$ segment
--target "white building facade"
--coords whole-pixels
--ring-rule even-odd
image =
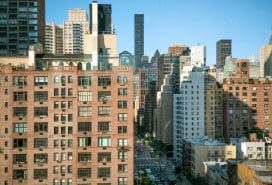
[[[173,137],[174,153],[174,157],[178,162],[182,154],[182,138],[199,138],[205,136],[205,101],[204,92],[205,88],[204,79],[204,72],[192,72],[190,75],[188,80],[181,82],[181,94],[174,94],[173,103]]]
[[[191,49],[191,65],[193,66],[200,67],[204,67],[206,64],[206,47],[204,46],[193,46]]]

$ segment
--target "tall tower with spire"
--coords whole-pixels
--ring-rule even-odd
[[[271,31],[269,40],[268,44],[265,45],[260,48],[260,76],[263,77],[268,76],[272,76],[272,31]]]

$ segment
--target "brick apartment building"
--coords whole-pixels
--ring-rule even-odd
[[[266,78],[249,78],[249,68],[250,64],[248,60],[241,59],[236,62],[236,73],[234,77],[230,77],[226,79],[223,85],[224,95],[224,135],[228,143],[230,137],[237,137],[242,136],[248,130],[254,127],[257,127],[263,130],[265,134],[271,137],[272,125],[271,127],[272,119],[272,112],[270,111],[272,107],[272,103],[269,97],[272,93],[272,79],[268,77]]]
[[[38,59],[44,64],[49,61],[50,65],[60,61],[58,66],[54,65],[47,67],[43,67],[41,71],[31,65],[24,69],[8,65],[0,65],[0,124],[0,175],[1,173],[0,184],[55,184],[100,185],[133,184],[133,114],[133,69],[129,67],[114,66],[109,70],[90,69],[87,64],[86,69],[82,70],[81,65],[86,58],[74,58],[69,55],[65,60],[52,55],[52,58]],[[75,60],[80,62],[76,67]],[[70,59],[69,65],[64,64]]]

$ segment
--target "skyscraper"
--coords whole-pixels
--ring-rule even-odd
[[[0,45],[0,55],[27,55],[29,46],[38,43],[44,44],[45,30],[45,0],[19,0],[21,1],[1,0],[0,7],[1,11],[0,13],[1,17],[0,28],[0,36],[1,40]]]
[[[103,33],[104,34],[110,33],[114,30],[113,29],[111,21],[111,17],[112,9],[110,4],[98,4],[98,32],[99,34]],[[93,4],[91,4],[89,5],[90,15],[90,31],[92,31],[92,10],[93,12],[92,8]]]
[[[232,41],[228,39],[223,39],[225,40],[220,40],[216,42],[216,67],[219,68],[223,68],[225,63],[225,60],[227,56],[231,56],[232,54]]]
[[[267,45],[261,47],[260,50],[260,76],[263,77],[268,76],[272,76],[272,33],[271,33],[269,41]]]
[[[141,65],[141,58],[144,54],[144,14],[135,14],[134,17],[134,53],[136,60],[136,68],[138,69]]]
[[[49,53],[54,54],[59,53],[63,53],[63,27],[52,23],[46,23],[45,36],[45,46],[44,46],[48,54]]]
[[[75,10],[69,10],[68,13],[68,20],[64,22],[63,30],[64,34],[63,42],[64,52],[64,53],[69,54],[76,54],[83,53],[84,49],[84,34],[88,32],[89,32],[89,23],[87,19],[87,14],[85,10],[77,9],[73,9]]]

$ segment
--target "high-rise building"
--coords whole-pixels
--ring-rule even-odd
[[[138,71],[138,69],[141,65],[141,59],[144,54],[144,14],[135,14],[134,17],[134,53],[136,62],[136,66],[137,70],[135,71]]]
[[[232,54],[232,41],[228,39],[223,39],[225,40],[220,40],[216,42],[216,68],[219,69],[223,68],[225,64],[225,60],[227,56],[231,56]]]
[[[226,141],[229,142],[230,138],[233,138],[243,136],[244,133],[254,127],[257,127],[263,130],[265,135],[269,135],[271,137],[271,132],[272,128],[271,126],[272,116],[269,108],[271,105],[269,98],[272,92],[271,78],[251,78],[249,73],[250,69],[250,61],[245,59],[241,59],[236,62],[236,67],[235,76],[229,77],[226,79],[223,85],[224,95],[224,116],[224,132],[225,130],[224,136]]]
[[[260,75],[261,77],[272,76],[272,33],[271,33],[269,41],[267,45],[261,47],[260,52]]]
[[[134,115],[133,104],[133,68],[128,66],[120,66],[118,57],[106,57],[97,53],[98,43],[97,34],[93,34],[93,46],[92,55],[88,54],[50,55],[38,54],[31,48],[28,58],[18,59],[19,63],[24,62],[24,70],[6,63],[0,67],[0,95],[1,99],[0,108],[0,129],[3,133],[0,139],[0,170],[6,173],[1,173],[0,184],[94,184],[134,184],[134,130],[133,119]],[[94,25],[93,32],[97,33],[97,27]],[[99,64],[109,63],[102,68]],[[95,5],[93,14],[97,13]]]
[[[191,65],[195,66],[196,67],[202,67],[206,66],[206,47],[204,46],[197,45],[199,46],[195,46],[191,47]]]
[[[28,50],[31,45],[38,43],[44,45],[45,33],[45,0],[22,0],[18,1],[3,0],[0,4],[1,13],[0,11],[1,18],[0,25],[0,35],[1,39],[0,48],[0,55],[28,55]]]
[[[45,48],[47,53],[55,54],[59,53],[63,53],[63,30],[62,26],[59,26],[52,23],[46,23],[45,36]]]
[[[112,9],[111,4],[98,4],[98,33],[101,34],[105,34],[112,33],[114,30],[113,26],[111,22],[111,17]],[[93,3],[89,5],[90,17],[90,31],[92,31],[92,22],[93,8],[92,10]]]
[[[85,33],[89,33],[89,24],[86,11],[81,9],[76,9],[72,10],[68,10],[68,20],[64,22],[63,29],[63,50],[65,54],[80,54],[84,52],[84,39]]]

